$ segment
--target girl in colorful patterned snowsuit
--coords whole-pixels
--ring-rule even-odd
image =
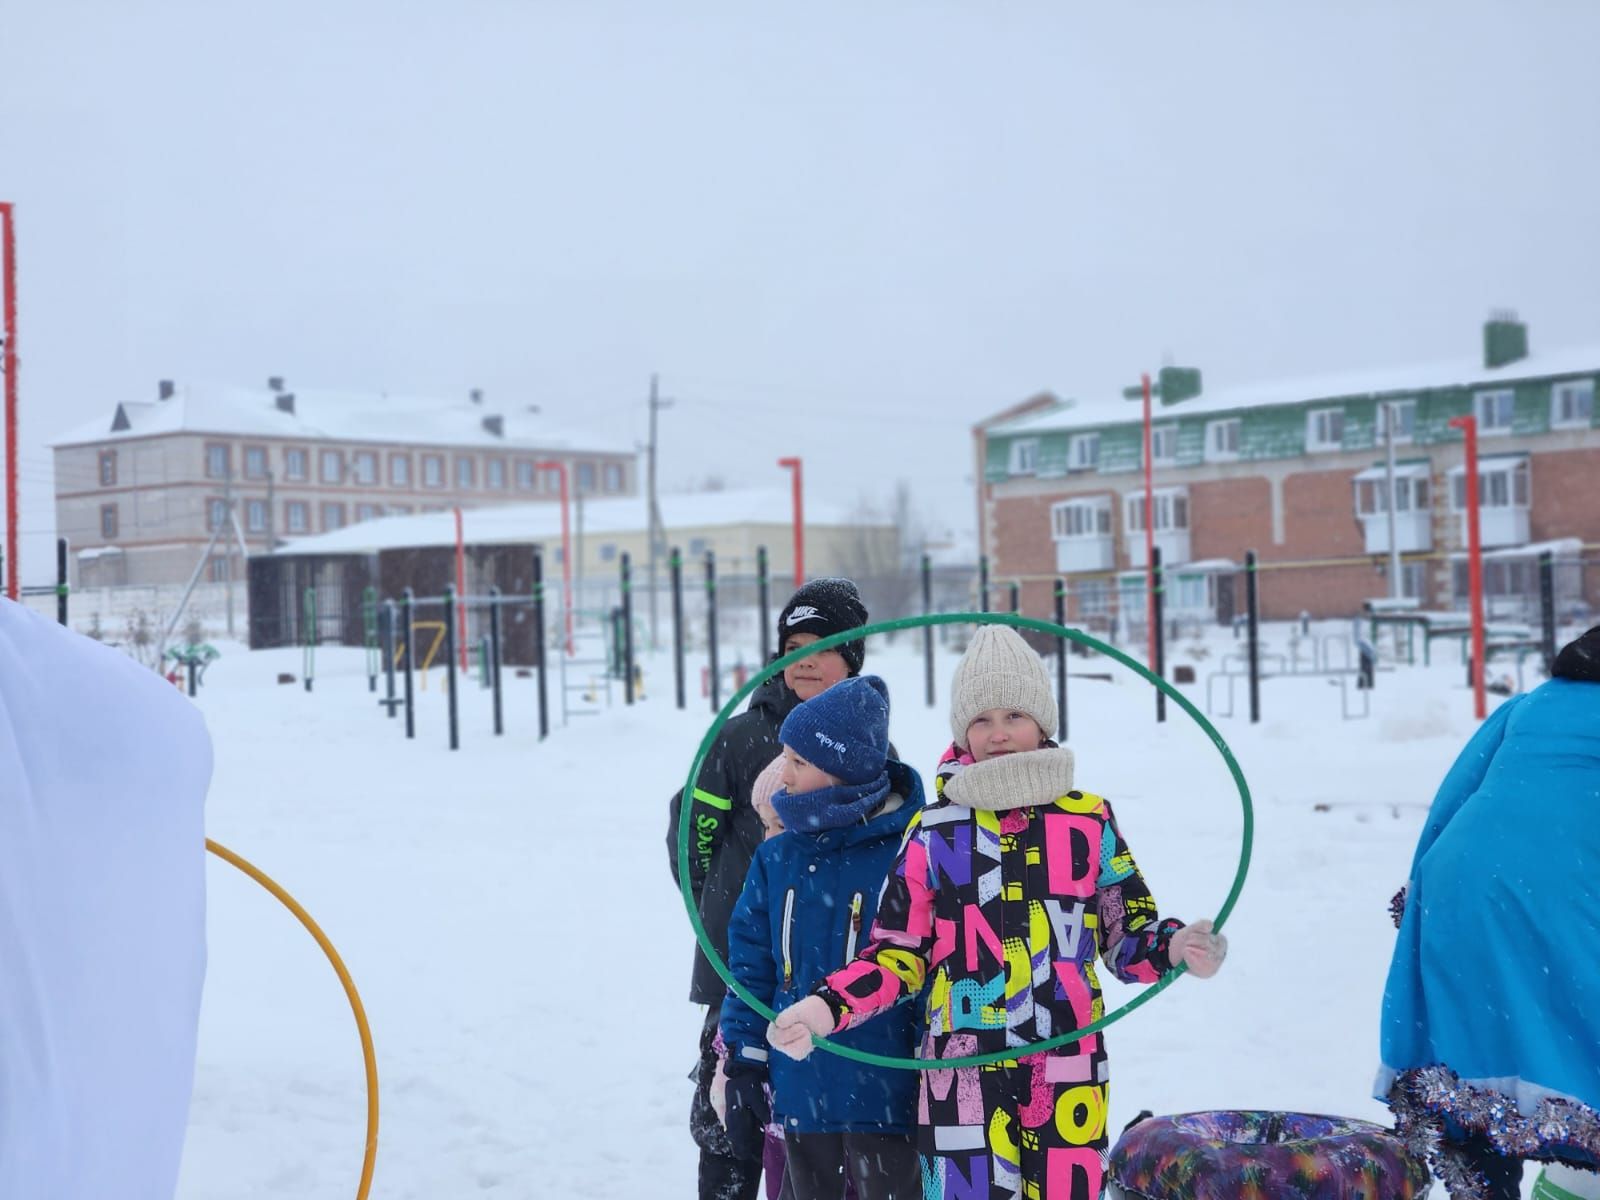
[[[1056,728],[1056,708],[1043,664],[1013,629],[984,625],[958,668],[952,686],[952,745],[942,758],[936,780],[937,800],[913,823],[886,882],[869,942],[854,962],[829,975],[811,996],[781,1013],[768,1033],[772,1046],[803,1059],[816,1036],[853,1028],[911,994],[926,991],[927,1030],[919,1056],[948,1058],[1026,1046],[1079,1028],[1104,1015],[1094,955],[1126,983],[1153,983],[1180,961],[1202,978],[1216,972],[1227,948],[1208,923],[1163,920],[1104,799],[1074,787],[1072,753],[1047,740]],[[1106,1148],[1108,1067],[1102,1037],[1096,1033],[1054,1051],[1028,1054],[995,1065],[920,1072],[919,1140],[926,1200],[982,1199],[1094,1200],[1102,1191]]]

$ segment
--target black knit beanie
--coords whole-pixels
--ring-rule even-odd
[[[826,577],[808,581],[796,590],[779,615],[777,625],[777,646],[781,654],[786,638],[797,632],[811,633],[820,638],[863,626],[868,623],[868,613],[853,582],[843,578]],[[852,677],[860,673],[865,658],[865,640],[855,640],[835,647],[844,659]]]
[[[1600,626],[1595,626],[1566,646],[1556,656],[1551,673],[1555,677],[1592,682],[1600,682]]]

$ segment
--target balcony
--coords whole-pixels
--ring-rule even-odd
[[[1402,553],[1429,552],[1433,549],[1431,510],[1395,513],[1394,532],[1398,551]],[[1387,514],[1363,515],[1360,518],[1363,528],[1365,552],[1370,555],[1389,553],[1389,527]]]
[[[1355,514],[1362,525],[1366,554],[1384,554],[1389,552],[1389,507],[1394,506],[1394,536],[1400,553],[1432,551],[1431,467],[1426,459],[1395,464],[1392,473],[1386,465],[1373,466],[1353,477]]]
[[[1528,456],[1520,454],[1483,457],[1479,463],[1478,491],[1481,543],[1484,548],[1522,545],[1529,540],[1529,509],[1531,501],[1531,482]],[[1453,508],[1459,513],[1461,546],[1466,546],[1469,540],[1465,466],[1459,466],[1450,471]]]
[[[1056,570],[1063,574],[1080,572],[1107,571],[1115,568],[1115,549],[1113,536],[1103,535],[1055,538]]]
[[[1190,532],[1186,529],[1168,531],[1157,531],[1153,541],[1160,554],[1162,563],[1168,565],[1188,562],[1190,558]],[[1142,530],[1127,532],[1127,547],[1130,567],[1141,568],[1147,565],[1145,537]]]

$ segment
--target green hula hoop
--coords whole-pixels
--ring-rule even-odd
[[[1181,707],[1204,731],[1221,754],[1239,790],[1243,814],[1243,829],[1239,861],[1230,891],[1212,922],[1219,933],[1233,910],[1246,878],[1253,841],[1253,809],[1248,785],[1231,750],[1219,732],[1180,691],[1132,657],[1078,629],[1010,613],[946,613],[899,619],[860,627],[828,636],[773,661],[744,684],[723,706],[702,741],[689,770],[682,795],[692,797],[702,767],[722,727],[757,687],[795,662],[817,652],[877,634],[909,628],[953,624],[1004,624],[1078,642],[1110,657],[1151,682]],[[842,1045],[829,1038],[814,1037],[815,1046],[845,1058],[876,1066],[916,1070],[935,1070],[988,1065],[1060,1048],[1100,1031],[1157,996],[1187,970],[1181,964],[1118,1008],[1081,1028],[1020,1047],[960,1057],[936,1059],[904,1058],[877,1054]],[[691,889],[689,859],[691,801],[681,805],[677,847],[680,890],[696,939],[715,971],[742,1001],[771,1022],[777,1015],[734,978],[724,958],[711,945]]]

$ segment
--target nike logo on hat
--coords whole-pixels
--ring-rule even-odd
[[[822,615],[814,606],[797,606],[789,615],[786,620],[786,626],[790,627],[808,620],[822,619]]]

